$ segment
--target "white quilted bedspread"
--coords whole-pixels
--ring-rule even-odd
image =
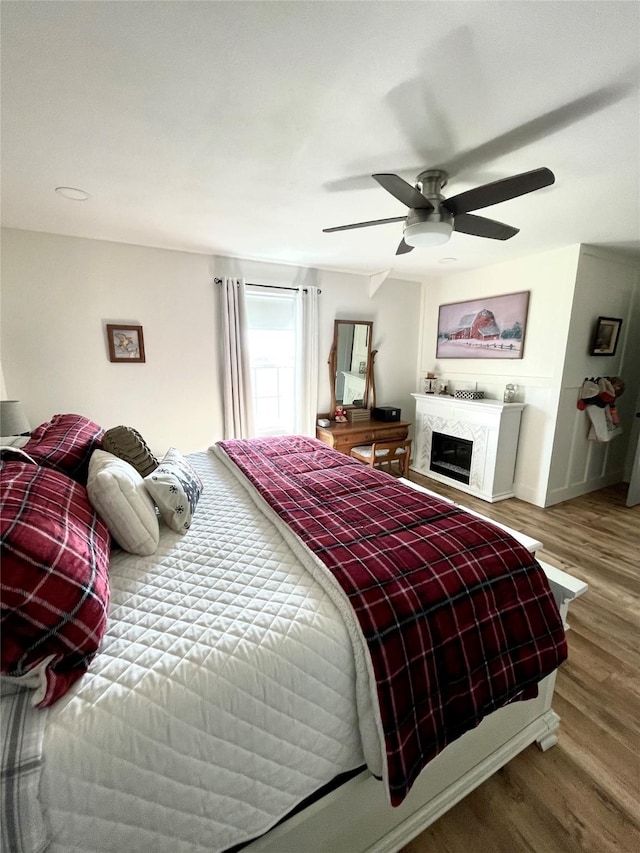
[[[190,530],[184,537],[164,528],[157,554],[148,558],[119,553],[112,560],[110,624],[102,648],[85,677],[48,712],[40,796],[52,841],[50,852],[93,851],[127,853],[216,853],[264,832],[305,797],[339,773],[364,763],[356,713],[354,661],[351,643],[340,614],[324,590],[302,566],[274,525],[258,511],[245,489],[211,452],[189,457],[206,484]]]

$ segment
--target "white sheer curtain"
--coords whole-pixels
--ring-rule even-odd
[[[251,438],[254,433],[250,367],[247,338],[247,316],[245,298],[245,284],[243,279],[229,278],[224,277],[220,284],[220,295],[222,339],[223,398],[224,434],[225,439],[238,438]]]
[[[296,399],[295,414],[295,433],[314,437],[317,414],[318,386],[318,356],[319,336],[318,332],[319,292],[318,287],[308,286],[298,290],[296,297],[296,346],[295,395]]]

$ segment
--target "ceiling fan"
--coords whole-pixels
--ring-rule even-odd
[[[551,170],[543,167],[480,186],[447,199],[442,196],[441,191],[447,183],[448,175],[445,171],[438,169],[424,171],[417,176],[414,187],[396,174],[380,173],[371,175],[383,188],[409,208],[409,215],[322,229],[326,233],[395,222],[404,221],[403,238],[398,247],[396,255],[404,254],[416,247],[432,247],[447,242],[454,230],[463,233],[498,240],[506,240],[516,235],[519,229],[497,221],[470,213],[554,184],[555,177]]]

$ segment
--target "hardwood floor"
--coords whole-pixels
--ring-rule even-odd
[[[460,503],[537,538],[545,543],[540,558],[588,582],[590,590],[570,606],[569,659],[559,670],[553,706],[561,718],[559,744],[543,754],[532,745],[410,843],[401,853],[577,853],[639,853],[640,841],[640,507],[626,508],[626,485],[615,486],[545,509],[514,499],[490,504],[411,472],[411,479]]]

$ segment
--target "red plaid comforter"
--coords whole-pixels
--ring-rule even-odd
[[[109,582],[108,577],[110,538],[106,525],[93,510],[84,487],[56,471],[24,462],[3,462],[0,466],[0,530],[2,563],[0,581],[0,626],[2,633],[0,674],[21,677],[31,674],[37,681],[34,698],[40,708],[57,701],[87,669],[99,646],[106,627],[109,601]]]
[[[373,663],[385,745],[390,802],[399,805],[426,763],[491,712],[513,700],[537,696],[537,683],[567,658],[563,626],[545,576],[531,553],[505,532],[455,506],[420,493],[312,439],[296,436],[273,439],[233,440],[218,443],[269,504],[333,574],[351,601]]]

